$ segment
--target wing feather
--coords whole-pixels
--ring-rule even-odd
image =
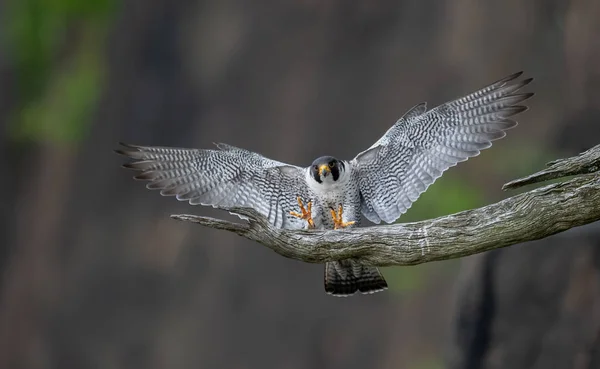
[[[176,148],[120,144],[124,147],[116,152],[136,160],[123,166],[139,171],[135,179],[149,181],[146,188],[159,190],[162,196],[174,196],[181,201],[187,201],[192,205],[204,205],[234,207],[251,207],[268,218],[270,223],[277,227],[288,228],[303,228],[305,222],[289,215],[289,211],[297,209],[297,196],[308,197],[302,168],[272,160],[255,153],[226,144],[217,143],[218,150]]]
[[[424,102],[412,108],[373,145],[367,150],[357,155],[352,162],[353,169],[357,171],[362,202],[361,208],[364,215],[370,220],[376,223],[383,221],[390,223],[395,221],[410,208],[414,201],[449,168],[471,157],[479,155],[480,151],[491,147],[492,141],[500,139],[506,135],[505,131],[518,125],[511,117],[524,111],[528,108],[519,104],[533,96],[533,93],[515,93],[530,83],[533,79],[516,80],[523,72],[519,72],[502,79],[486,87],[461,98],[448,102],[428,111]]]

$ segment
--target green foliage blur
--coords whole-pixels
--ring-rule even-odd
[[[410,369],[441,369],[445,367],[444,362],[440,358],[436,358],[432,357],[433,358],[429,358],[423,359],[415,363],[410,366]]]
[[[105,72],[104,48],[107,34],[116,5],[114,0],[9,0],[3,22],[6,28],[6,42],[18,74],[17,93],[20,105],[8,126],[13,139],[21,141],[50,142],[61,144],[78,142],[84,137],[90,125],[93,111],[102,91]]]

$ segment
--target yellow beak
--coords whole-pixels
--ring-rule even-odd
[[[328,165],[326,164],[322,164],[324,165],[319,166],[319,175],[323,175],[324,172],[330,172],[330,169]]]

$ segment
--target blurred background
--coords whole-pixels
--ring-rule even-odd
[[[515,194],[500,191],[501,184],[540,169],[549,160],[572,155],[599,143],[600,95],[600,2],[596,0],[497,1],[377,0],[354,2],[327,0],[268,1],[134,0],[0,0],[0,190],[3,195],[0,210],[0,368],[20,369],[76,368],[270,368],[289,369],[304,368],[600,368],[600,227],[592,224],[537,242],[457,260],[383,270],[391,289],[381,294],[340,299],[324,294],[323,267],[289,260],[233,234],[170,220],[171,213],[192,213],[233,219],[228,214],[164,198],[131,179],[133,174],[119,167],[125,160],[112,152],[118,141],[149,145],[211,147],[213,142],[224,142],[259,152],[274,159],[304,166],[323,153],[349,159],[371,145],[410,107],[425,100],[431,107],[473,91],[520,69],[536,80],[526,89],[537,94],[528,103],[530,110],[518,116],[520,125],[478,157],[448,171],[400,221],[424,219],[484,205]]]

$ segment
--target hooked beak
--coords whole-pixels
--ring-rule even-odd
[[[322,164],[324,165],[319,166],[319,174],[321,177],[324,173],[326,175],[331,172],[329,166],[326,164]]]

